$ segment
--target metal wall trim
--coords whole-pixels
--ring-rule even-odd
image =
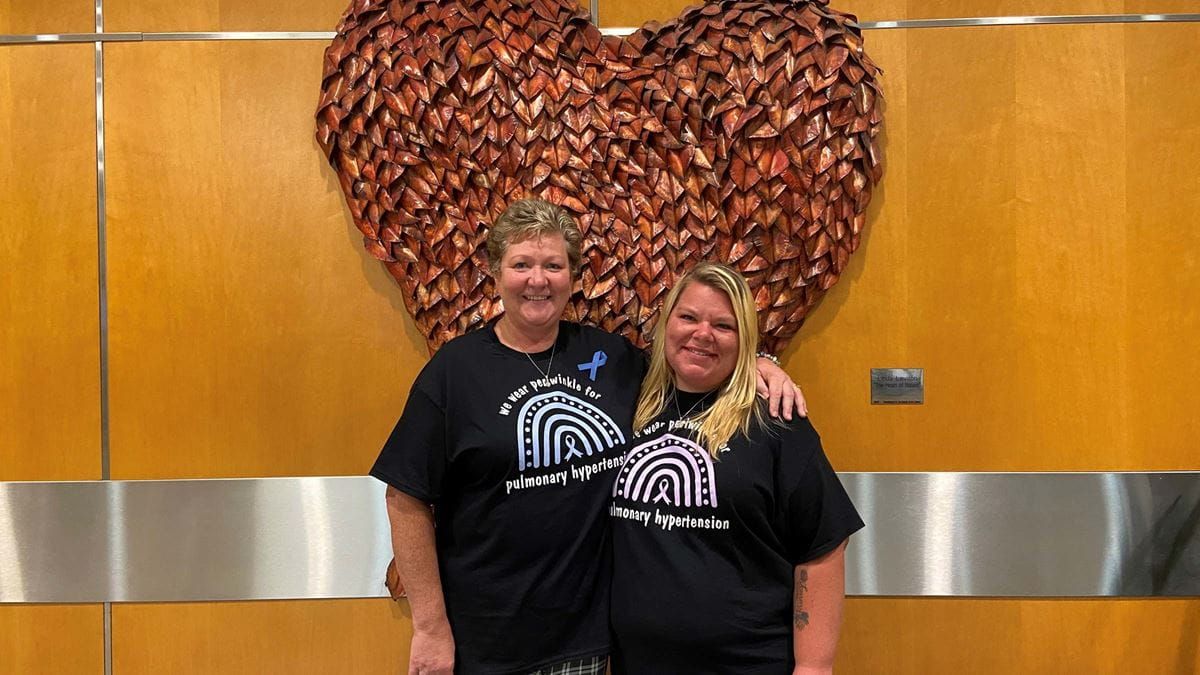
[[[336,34],[331,31],[255,31],[253,32],[112,32],[48,34],[16,34],[0,35],[0,45],[14,45],[104,42],[225,41],[272,40],[331,40]]]
[[[1179,13],[1177,14],[1112,14],[1019,16],[940,18],[870,21],[860,22],[859,26],[865,30],[892,29],[911,29],[1034,25],[1114,24],[1149,23],[1183,23],[1200,21],[1200,13]]]
[[[1120,14],[1052,15],[974,17],[865,21],[858,24],[863,30],[948,28],[1002,26],[1097,24],[1176,23],[1200,22],[1200,13],[1175,13],[1171,14]],[[0,34],[0,45],[17,45],[96,42],[189,41],[299,40],[331,40],[336,34],[330,31],[164,32],[106,32],[91,33]],[[629,35],[638,29],[631,27],[609,27],[601,29],[601,34],[615,36]],[[593,20],[598,21],[599,3],[591,0]]]
[[[107,284],[107,236],[105,119],[104,110],[104,43],[97,40],[94,44],[95,115],[97,218],[99,368],[100,450],[101,480],[108,481],[111,477],[109,379],[109,346]],[[112,603],[105,601],[102,608],[102,632],[103,668],[104,675],[112,675]],[[103,0],[94,0],[94,29],[98,35],[104,33]]]
[[[67,44],[101,42],[124,42],[141,41],[142,33],[132,32],[117,32],[109,33],[98,31],[94,33],[66,33],[44,34],[6,34],[0,35],[0,45],[61,44]]]
[[[330,31],[259,31],[257,32],[149,32],[141,34],[143,41],[230,41],[265,40],[332,40],[337,33]]]
[[[864,21],[857,24],[863,30],[952,28],[973,27],[1042,25],[1105,24],[1172,23],[1200,22],[1200,13],[1177,13],[1173,14],[1122,14],[1100,15],[1052,15],[975,17]],[[600,29],[602,34],[612,36],[624,36],[634,33],[638,28],[628,27],[609,27]]]
[[[43,603],[190,601],[383,597],[383,573],[391,554],[382,483],[366,476],[161,481],[39,482],[0,483],[0,602]],[[1200,472],[1168,473],[843,473],[841,478],[869,526],[852,538],[847,558],[847,593],[859,596],[1129,597],[1200,596]]]
[[[109,348],[107,278],[107,226],[105,121],[104,106],[104,59],[103,42],[97,41],[94,45],[96,182],[97,227],[99,362],[100,454],[101,478],[107,481],[110,477]],[[95,28],[99,33],[103,33],[103,0],[95,0]]]

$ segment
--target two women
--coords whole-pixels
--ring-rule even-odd
[[[437,352],[415,381],[403,414],[370,473],[388,484],[387,501],[398,571],[408,593],[413,619],[410,673],[529,673],[570,668],[573,674],[602,673],[609,650],[609,592],[611,573],[607,511],[612,482],[630,437],[637,394],[646,368],[644,355],[623,337],[560,320],[580,264],[580,232],[562,209],[536,199],[512,204],[489,231],[488,253],[506,312],[499,321],[449,342]],[[764,361],[758,365],[788,412],[797,393],[784,372]]]
[[[758,335],[755,307],[746,280],[726,266],[704,263],[694,268],[670,291],[655,332],[649,371],[642,387],[635,415],[635,434],[613,489],[614,566],[612,620],[615,636],[614,673],[815,673],[831,671],[841,621],[845,540],[863,524],[822,451],[819,438],[806,418],[785,422],[769,419],[754,394],[753,364]]]

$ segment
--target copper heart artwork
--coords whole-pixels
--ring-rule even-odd
[[[879,70],[866,55],[854,17],[828,8],[825,0],[726,0],[688,9],[674,22],[647,25],[626,37],[603,36],[573,0],[353,0],[325,54],[316,137],[334,168],[366,247],[402,285],[406,305],[432,349],[503,311],[489,275],[483,243],[487,226],[515,199],[534,195],[562,205],[576,217],[585,236],[580,288],[569,304],[566,317],[624,334],[643,346],[656,318],[657,308],[676,276],[700,260],[723,260],[745,273],[756,294],[765,348],[779,352],[820,298],[839,278],[860,241],[871,191],[883,172],[876,139],[882,124]]]

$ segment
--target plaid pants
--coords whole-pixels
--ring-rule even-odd
[[[607,656],[594,656],[571,660],[545,667],[531,673],[529,675],[604,675],[608,660]]]

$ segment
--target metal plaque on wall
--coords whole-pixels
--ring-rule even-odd
[[[923,368],[871,368],[871,404],[924,404],[924,389]]]

